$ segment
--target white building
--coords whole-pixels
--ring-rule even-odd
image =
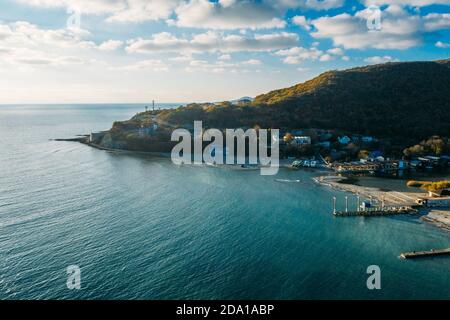
[[[104,131],[100,132],[91,132],[91,133],[89,137],[89,142],[92,143],[97,143],[101,141],[105,135],[107,133]]]
[[[310,145],[311,143],[311,137],[307,136],[294,136],[293,141],[293,143],[296,143],[298,145]]]

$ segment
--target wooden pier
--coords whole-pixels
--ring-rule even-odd
[[[364,205],[360,205],[360,196],[359,194],[356,196],[357,200],[356,210],[349,210],[349,201],[348,196],[345,196],[345,210],[336,210],[336,197],[333,197],[333,215],[337,217],[362,216],[384,216],[404,214],[417,214],[418,210],[411,205],[406,205],[386,206],[385,203],[384,196],[382,199],[381,205],[373,206],[372,196],[369,202],[363,201]]]
[[[450,248],[445,248],[447,249],[432,249],[428,251],[418,251],[403,253],[401,253],[400,257],[404,259],[410,259],[424,257],[428,257],[444,255],[450,255]]]
[[[386,208],[382,208],[366,210],[352,211],[335,211],[334,210],[333,215],[337,217],[356,216],[386,216],[390,215],[409,214],[415,214],[419,211],[410,207],[388,207]]]

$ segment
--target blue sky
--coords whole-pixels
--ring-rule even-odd
[[[2,0],[0,7],[0,103],[78,103],[101,102],[148,102],[154,99],[160,102],[218,101],[256,95],[274,89],[289,86],[309,79],[327,70],[393,61],[432,60],[450,58],[450,0],[241,0]]]

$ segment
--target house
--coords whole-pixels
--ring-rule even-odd
[[[311,137],[307,136],[294,136],[293,140],[292,142],[298,145],[310,145],[311,143]]]
[[[407,169],[408,167],[408,162],[404,160],[399,160],[398,163],[398,169]]]
[[[97,143],[101,142],[101,141],[107,132],[106,131],[102,131],[100,132],[91,132],[90,136],[89,137],[89,142],[92,143]]]
[[[143,125],[140,127],[138,132],[140,137],[151,135],[158,129],[158,125],[155,123],[153,123],[153,124],[147,127]]]
[[[351,141],[351,140],[348,136],[344,135],[346,136],[341,136],[343,137],[339,136],[338,139],[339,143],[343,145],[346,145],[350,143]]]
[[[359,209],[363,211],[367,211],[365,210],[372,208],[372,205],[370,201],[363,201],[361,204]]]
[[[417,160],[419,160],[421,162],[421,166],[426,168],[427,169],[433,169],[433,168],[438,166],[439,165],[440,157],[428,156],[424,156],[426,157],[418,157]]]

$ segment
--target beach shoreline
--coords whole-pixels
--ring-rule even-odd
[[[380,188],[363,186],[343,182],[348,178],[343,176],[329,175],[324,175],[313,178],[315,182],[323,186],[331,188],[335,190],[351,193],[355,195],[359,195],[362,199],[370,199],[377,205],[381,204],[384,200],[385,205],[400,206],[416,206],[415,199],[422,196],[427,196],[426,192],[407,192],[391,190],[381,190]],[[434,225],[446,231],[450,232],[450,209],[444,208],[418,208],[421,220]]]

